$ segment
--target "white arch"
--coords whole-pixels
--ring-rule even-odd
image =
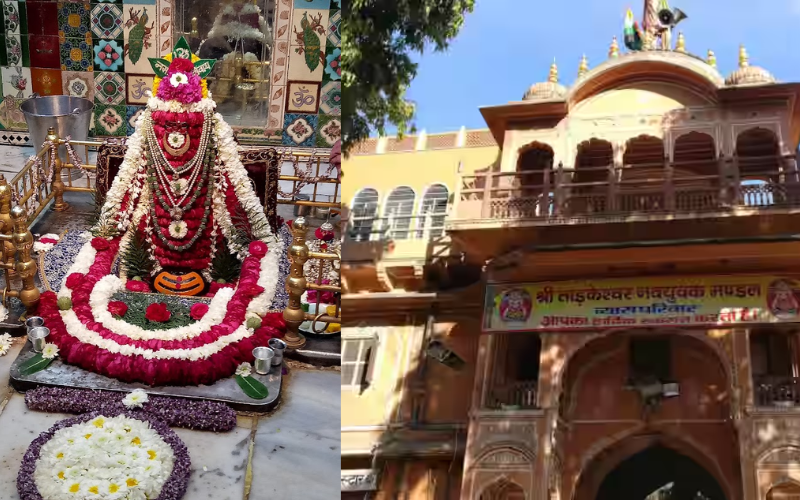
[[[379,214],[379,204],[380,196],[378,190],[374,188],[367,187],[359,190],[354,196],[351,204],[350,231],[351,238],[356,241],[367,241],[376,239],[377,235],[373,230],[374,224]]]
[[[387,196],[383,205],[383,213],[384,227],[386,227],[389,237],[396,240],[401,240],[409,238],[412,219],[414,215],[416,196],[414,189],[406,185],[401,185],[393,189]]]
[[[444,232],[444,226],[449,204],[450,191],[444,183],[435,183],[428,186],[420,200],[417,212],[419,219],[417,225],[417,238],[438,238],[442,236]]]

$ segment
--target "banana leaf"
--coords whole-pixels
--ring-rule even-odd
[[[37,372],[45,369],[52,363],[53,359],[45,359],[40,352],[31,358],[20,365],[19,370],[21,375],[25,376],[30,375]]]
[[[266,386],[252,376],[243,377],[239,375],[236,375],[236,382],[247,396],[253,399],[265,399],[269,394]]]

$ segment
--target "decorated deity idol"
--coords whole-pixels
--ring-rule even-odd
[[[279,262],[284,242],[273,233],[241,160],[231,129],[216,110],[204,80],[214,63],[194,56],[182,38],[168,57],[150,60],[157,77],[148,104],[127,144],[126,156],[99,212],[99,220],[70,267],[58,293],[43,293],[39,310],[64,361],[118,379],[152,384],[207,384],[232,375],[240,363],[253,361],[252,350],[286,331],[281,312],[270,310],[279,278]],[[188,296],[208,295],[208,299],[195,301]],[[177,301],[168,298],[177,295],[187,297]]]

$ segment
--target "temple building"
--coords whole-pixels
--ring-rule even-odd
[[[796,158],[800,134],[800,83],[781,83],[768,71],[752,64],[741,46],[738,68],[727,76],[718,72],[713,52],[699,57],[688,52],[683,35],[653,41],[646,32],[643,49],[622,51],[614,39],[607,59],[592,68],[584,57],[572,85],[562,82],[554,62],[546,81],[533,84],[518,101],[480,109],[488,129],[368,140],[345,161],[344,201],[350,208],[343,257],[344,310],[342,381],[342,498],[500,500],[653,500],[657,499],[756,500],[800,497],[800,180]]]

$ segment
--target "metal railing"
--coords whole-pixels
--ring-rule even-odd
[[[346,235],[347,240],[359,242],[364,241],[399,240],[428,240],[444,236],[447,213],[442,213],[422,215],[393,216],[378,218],[361,216],[351,213]]]
[[[541,220],[548,224],[570,223],[576,220],[617,218],[621,216],[725,211],[737,208],[763,209],[768,208],[800,208],[800,176],[794,156],[788,155],[783,157],[733,158],[701,162],[674,162],[581,168],[568,171],[561,166],[548,170],[509,172],[491,172],[462,176],[451,218],[455,220],[484,219],[506,220],[513,219]]]
[[[0,175],[0,242],[4,242],[4,259],[0,266],[11,270],[11,275],[6,277],[6,287],[3,291],[3,300],[8,296],[19,296],[26,306],[33,306],[39,299],[38,291],[33,284],[37,264],[30,257],[33,239],[28,229],[52,200],[55,211],[66,211],[70,207],[64,200],[64,192],[82,192],[93,193],[97,188],[97,166],[86,161],[76,163],[75,159],[88,159],[91,151],[106,145],[124,146],[124,140],[94,141],[69,141],[59,138],[51,127],[41,150],[31,157],[8,185]],[[278,204],[300,205],[331,211],[342,211],[339,200],[340,178],[334,167],[323,168],[328,155],[315,152],[293,151],[278,151],[273,148],[240,148],[241,160],[249,162],[278,162]],[[321,278],[307,282],[303,276],[303,264],[310,259],[338,262],[342,259],[340,253],[327,253],[309,252],[305,244],[308,225],[301,216],[292,226],[293,242],[287,250],[291,263],[291,271],[287,281],[289,304],[284,312],[288,328],[285,340],[289,348],[296,349],[305,345],[305,338],[299,332],[299,325],[307,319],[312,319],[320,323],[341,323],[340,294],[342,288],[321,284]],[[308,318],[300,305],[301,297],[306,290],[315,290],[337,292],[335,314],[321,314]],[[311,189],[310,200],[295,200],[293,195],[287,198],[281,188],[281,183],[292,185],[292,194]],[[53,149],[68,145],[78,154],[68,154],[69,161],[62,161]],[[323,195],[320,185],[334,186],[328,201],[321,201],[317,198]],[[295,168],[292,176],[280,173],[287,162]],[[23,290],[18,292],[10,287],[22,278]],[[21,207],[15,212],[10,209],[13,202]],[[266,192],[270,191],[270,179],[268,174]],[[335,265],[338,274],[341,283],[340,265]],[[72,170],[80,170],[82,175],[74,175]],[[12,223],[16,216],[20,223]],[[21,233],[17,225],[26,230]],[[5,192],[9,201],[4,201]],[[302,316],[302,321],[294,321]]]
[[[537,399],[538,382],[534,380],[531,381],[517,381],[505,384],[495,386],[490,389],[486,403],[486,408],[497,410],[520,409],[534,409],[538,408]]]
[[[760,377],[754,377],[754,401],[757,406],[770,407],[790,407],[800,405],[800,378],[794,377],[785,377],[764,376]]]

